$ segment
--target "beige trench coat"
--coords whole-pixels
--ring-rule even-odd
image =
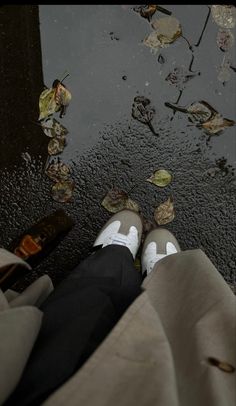
[[[207,257],[201,250],[191,250],[169,256],[160,261],[153,272],[144,281],[143,286],[145,290],[133,303],[107,337],[81,369],[76,373],[44,402],[44,406],[64,405],[71,406],[207,406],[236,406],[236,372],[232,370],[236,365],[236,299],[232,291]],[[10,395],[19,380],[41,325],[42,313],[35,307],[41,303],[53,289],[49,276],[43,276],[19,295],[15,292],[8,291],[0,296],[0,405]],[[208,361],[210,357],[215,359],[215,365]]]

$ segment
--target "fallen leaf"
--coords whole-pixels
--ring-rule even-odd
[[[56,103],[59,107],[60,114],[60,118],[61,118],[65,115],[66,109],[69,104],[71,100],[72,96],[70,92],[63,83],[58,80],[55,80],[53,84],[53,88],[55,88],[55,99]]]
[[[219,81],[223,83],[224,84],[230,80],[231,76],[231,72],[230,70],[231,66],[230,60],[224,57],[223,61],[219,69],[219,72],[217,77]]]
[[[169,45],[162,45],[158,37],[158,35],[156,31],[152,31],[145,39],[144,37],[143,44],[146,46],[150,48],[152,53],[155,55],[159,50],[161,48],[167,47]]]
[[[179,21],[177,18],[170,16],[166,17],[164,17],[156,20],[152,22],[152,28],[159,34],[160,40],[161,42],[170,44],[171,43],[175,41],[182,33],[182,29]]]
[[[195,102],[190,105],[187,109],[187,113],[189,113],[190,117],[189,116],[190,121],[196,121],[202,123],[207,121],[207,120],[213,118],[211,117],[218,113],[217,112],[210,104],[204,101],[199,101],[201,102]]]
[[[235,121],[225,118],[212,107],[208,102],[204,101],[194,102],[190,106],[186,107],[182,107],[169,103],[165,103],[166,106],[172,108],[173,110],[182,112],[188,114],[189,121],[194,122],[198,128],[204,128],[208,132],[212,134],[216,134],[221,131],[225,128],[235,125]]]
[[[146,124],[150,122],[153,118],[155,113],[155,109],[150,104],[150,100],[146,98],[143,96],[136,96],[133,103],[132,108],[132,117],[137,120],[141,122]]]
[[[234,126],[235,125],[235,121],[224,118],[219,114],[217,114],[210,120],[201,124],[201,128],[202,126],[208,132],[212,134],[216,134],[221,131],[228,127]]]
[[[236,20],[236,11],[235,6],[231,5],[213,5],[212,4],[211,9],[212,16],[214,20],[220,27],[225,28],[234,28]]]
[[[46,89],[40,94],[39,101],[39,109],[40,113],[38,121],[39,120],[40,121],[46,118],[56,112],[59,111],[60,107],[57,104],[55,98],[55,89],[49,88],[51,89]]]
[[[139,206],[136,202],[129,198],[128,198],[125,203],[125,208],[128,209],[132,210],[136,212],[139,212]]]
[[[171,197],[169,197],[168,200],[161,204],[155,209],[154,214],[155,221],[156,221],[158,225],[162,225],[166,224],[170,222],[174,219],[175,215],[173,201]]]
[[[63,203],[69,202],[72,198],[75,185],[74,181],[70,180],[65,180],[67,181],[62,181],[55,183],[52,187],[52,196],[55,201]]]
[[[68,130],[55,119],[53,118],[49,118],[41,122],[41,124],[42,128],[46,136],[52,138],[57,136],[58,138],[62,136],[64,136],[68,134]]]
[[[134,211],[139,211],[139,208],[136,202],[135,202],[129,198],[127,193],[121,190],[115,188],[109,191],[102,201],[101,204],[106,210],[112,213],[114,213],[118,212],[123,209],[127,208]]]
[[[192,74],[191,74],[183,67],[175,67],[173,71],[169,73],[167,77],[164,79],[168,82],[172,85],[173,85],[179,90],[183,90],[187,82],[192,79],[196,76],[199,75],[199,72]]]
[[[64,136],[60,136],[62,137],[55,137],[50,140],[48,146],[48,154],[51,155],[56,155],[60,153],[64,150],[66,143],[66,137]]]
[[[234,44],[234,36],[230,29],[219,29],[216,41],[218,46],[221,51],[225,52],[229,50]]]
[[[212,117],[213,115],[217,114],[217,111],[208,103],[204,101],[199,101],[201,102],[194,102],[188,106],[186,107],[181,106],[167,102],[164,104],[168,107],[174,110],[175,111],[177,111],[188,114],[190,122],[194,122],[195,121],[201,123],[206,121]]]
[[[147,37],[143,41],[145,45],[151,48],[154,52],[161,48],[167,47],[182,35],[182,31],[181,26],[178,20],[174,17],[164,17],[156,20],[152,23],[152,28],[156,31],[154,31]]]
[[[55,163],[53,163],[49,165],[49,166],[45,172],[49,178],[53,180],[54,181],[58,182],[63,180],[67,180],[69,177],[71,172],[70,167],[63,163],[59,162]]]
[[[155,113],[155,108],[150,105],[150,100],[146,98],[143,96],[136,96],[132,105],[132,117],[137,120],[147,125],[148,125],[149,129],[154,133],[152,134],[158,135],[155,131],[151,123],[154,117]]]
[[[167,170],[163,169],[159,169],[152,174],[150,178],[147,179],[148,182],[152,183],[157,186],[162,187],[169,185],[172,179],[172,177],[170,173]]]

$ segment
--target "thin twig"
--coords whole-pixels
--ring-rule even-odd
[[[196,45],[195,43],[195,47],[198,47],[200,44],[204,33],[209,19],[211,11],[211,9],[208,5],[208,13],[206,18],[205,23],[202,30],[201,34],[197,43]]]
[[[182,96],[183,92],[183,90],[180,90],[179,93],[176,103],[177,105],[180,100]],[[171,121],[173,120],[177,110],[173,109],[174,110],[173,112],[173,116],[172,116],[170,121]],[[173,108],[171,104],[169,103],[165,103],[166,106],[169,107]],[[179,111],[181,111],[180,109]]]

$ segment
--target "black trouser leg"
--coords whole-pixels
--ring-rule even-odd
[[[114,326],[126,309],[141,292],[141,287],[142,280],[141,276],[134,267],[132,255],[126,247],[111,245],[99,250],[76,267],[71,273],[55,290],[41,306],[44,315],[41,329],[38,337],[20,382],[12,396],[8,400],[9,404],[26,405],[38,405],[51,393],[69,378],[86,360],[98,346]]]

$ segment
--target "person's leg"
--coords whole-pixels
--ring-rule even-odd
[[[109,222],[112,233],[110,231],[108,237],[103,235],[108,227],[104,227],[94,244],[104,247],[91,255],[76,268],[55,290],[41,306],[44,316],[41,330],[21,380],[16,390],[9,400],[9,404],[34,405],[40,404],[49,394],[69,378],[87,359],[110,331],[126,309],[141,292],[142,277],[134,267],[133,257],[137,251],[141,238],[142,229],[140,217],[134,213],[125,211],[125,218],[124,213],[113,216]],[[125,242],[126,236],[119,232],[125,219],[128,233],[133,224],[137,226],[137,239],[133,238]],[[121,223],[115,233],[114,222],[118,225],[117,220]]]

